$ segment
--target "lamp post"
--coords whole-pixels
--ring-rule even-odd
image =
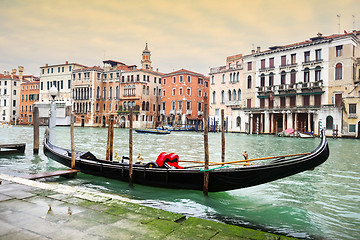
[[[55,142],[55,136],[56,118],[56,107],[55,98],[58,92],[57,88],[53,85],[50,89],[49,91],[51,98],[50,109],[49,128],[49,142],[54,144]]]

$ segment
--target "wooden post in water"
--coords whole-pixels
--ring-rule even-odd
[[[75,152],[74,135],[74,113],[72,112],[70,116],[71,116],[70,134],[71,136],[71,168],[74,169],[75,167]]]
[[[132,138],[133,122],[133,110],[131,105],[130,109],[130,113],[129,115],[130,119],[129,133],[129,186],[132,187],[133,187],[132,169],[133,169],[132,166],[133,158],[132,160],[133,152],[133,142]]]
[[[33,138],[34,136],[33,143],[33,154],[38,154],[39,152],[39,128],[40,122],[39,115],[39,111],[38,107],[34,107],[33,110],[33,127],[34,131]]]
[[[113,135],[114,137],[113,128],[113,123],[114,115],[111,114],[109,117],[108,135],[107,147],[106,156],[106,160],[112,161],[113,159]]]
[[[221,158],[222,162],[225,162],[225,128],[224,113],[224,109],[221,109],[221,123],[222,131],[221,129],[222,133],[221,135],[222,149],[222,153]]]
[[[208,167],[209,163],[209,155],[208,136],[208,122],[206,121],[208,117],[208,105],[206,101],[206,97],[205,96],[204,113],[204,117],[203,119],[205,120],[204,133],[204,145],[205,155],[204,178],[204,185],[203,192],[205,196],[208,196],[209,175]]]

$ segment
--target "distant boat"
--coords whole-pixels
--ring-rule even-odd
[[[313,138],[314,137],[313,133],[305,132],[303,133],[299,132],[299,137],[302,138]]]
[[[166,130],[154,129],[135,129],[136,132],[141,133],[157,134],[170,134],[170,131]]]

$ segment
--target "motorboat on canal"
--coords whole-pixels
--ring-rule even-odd
[[[161,153],[155,161],[144,163],[136,163],[132,165],[133,174],[132,177],[133,183],[150,186],[166,188],[182,189],[203,190],[204,182],[204,171],[209,172],[209,182],[208,191],[213,192],[226,191],[254,186],[266,183],[280,179],[309,170],[312,170],[327,160],[329,155],[329,147],[323,130],[322,130],[320,143],[314,151],[308,153],[296,154],[283,156],[254,159],[240,160],[231,162],[219,163],[210,162],[208,170],[205,170],[200,165],[180,167],[181,162],[176,154],[171,154]],[[126,156],[122,161],[111,161],[99,159],[90,152],[75,151],[75,169],[79,170],[83,173],[129,182],[129,164],[126,160]],[[71,150],[56,146],[49,142],[49,138],[45,135],[44,144],[44,152],[46,156],[68,167],[71,167]],[[265,159],[271,159],[264,163],[254,164],[255,160],[263,160]]]

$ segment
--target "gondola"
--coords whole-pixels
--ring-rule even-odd
[[[134,130],[138,133],[143,133],[158,134],[170,134],[170,131],[168,130],[152,129],[136,129]]]
[[[313,169],[326,161],[329,155],[329,147],[323,130],[322,132],[320,144],[314,151],[294,157],[288,158],[277,158],[262,164],[225,167],[220,165],[209,167],[209,182],[208,191],[213,192],[226,191],[254,186],[266,183],[293,175],[304,171]],[[151,162],[144,164],[133,163],[133,183],[150,186],[166,188],[183,189],[202,190],[204,183],[204,170],[200,168],[176,168],[166,163],[166,160],[162,165],[156,162]],[[129,164],[126,162],[117,162],[97,159],[91,152],[75,151],[75,168],[86,174],[90,174],[123,181],[129,181]],[[44,152],[46,156],[68,167],[71,167],[71,151],[51,144],[47,136],[44,137]]]

